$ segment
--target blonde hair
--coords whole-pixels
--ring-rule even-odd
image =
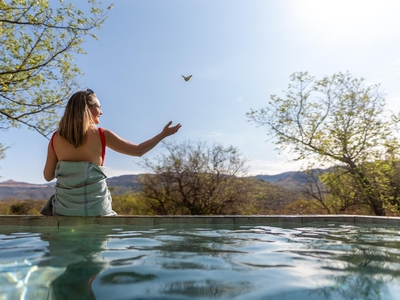
[[[91,90],[86,91],[79,91],[72,95],[67,104],[65,110],[64,114],[59,124],[59,129],[58,129],[60,136],[66,140],[70,143],[76,148],[83,144],[86,139],[86,134],[89,127],[93,124],[93,120],[91,110],[90,112],[90,107],[95,104],[96,96]]]

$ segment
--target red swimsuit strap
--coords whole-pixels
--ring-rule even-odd
[[[104,161],[106,149],[106,143],[104,131],[102,128],[98,128],[101,139],[102,147],[102,162],[101,166],[105,165],[104,164]]]

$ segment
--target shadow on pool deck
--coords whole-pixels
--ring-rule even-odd
[[[330,224],[331,223],[342,223],[352,225],[379,225],[400,226],[400,217],[384,217],[351,215],[232,215],[210,216],[128,216],[102,217],[84,217],[48,216],[14,215],[0,215],[0,226],[35,226],[52,227],[90,225],[112,225],[116,226],[121,225],[128,225],[152,227],[158,227],[166,225],[205,225],[209,226],[220,225],[235,225],[239,226],[246,225],[282,225],[289,224],[299,226],[314,223]]]

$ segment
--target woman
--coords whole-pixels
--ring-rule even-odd
[[[102,114],[100,103],[96,95],[91,89],[80,91],[76,93],[69,99],[58,129],[53,135],[49,143],[47,157],[43,173],[46,180],[50,181],[56,178],[55,194],[51,196],[41,211],[43,215],[93,216],[109,216],[116,215],[111,206],[112,199],[106,184],[105,168],[103,167],[106,147],[120,153],[132,156],[141,156],[150,150],[166,137],[176,133],[181,127],[180,123],[171,127],[172,122],[168,123],[158,135],[138,145],[123,139],[113,132],[109,130],[96,127]]]

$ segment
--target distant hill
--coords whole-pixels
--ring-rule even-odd
[[[0,200],[12,199],[21,200],[31,199],[35,200],[48,199],[54,192],[54,187],[55,183],[43,184],[34,184],[22,182],[18,182],[11,180],[0,182]],[[252,176],[252,178],[258,179],[290,190],[297,191],[300,189],[300,185],[306,182],[305,178],[306,174],[303,172],[286,172],[275,175],[260,175]],[[136,192],[140,191],[141,186],[139,179],[141,175],[124,175],[120,176],[107,178],[107,184],[113,195],[120,195],[132,191]]]
[[[284,187],[284,188],[296,191],[303,189],[303,186],[307,183],[307,179],[308,175],[304,172],[299,172],[292,171],[274,175],[259,175],[253,176],[254,178],[268,182],[278,186]],[[315,173],[320,172],[324,173],[328,170],[322,169],[316,169],[312,171]]]
[[[140,175],[124,175],[120,176],[108,178],[107,179],[107,184],[112,193],[112,195],[121,195],[131,191],[137,192],[141,190],[141,184],[139,180]]]
[[[54,193],[54,184],[33,184],[22,182],[17,182],[12,180],[8,180],[0,183],[0,199],[2,200],[7,199],[11,199],[10,198],[19,200],[30,199],[47,199],[50,195]]]

